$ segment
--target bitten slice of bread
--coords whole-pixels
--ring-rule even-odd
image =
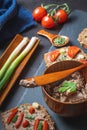
[[[54,123],[51,118],[51,117],[48,113],[46,109],[41,105],[35,102],[31,104],[24,104],[17,107],[11,109],[2,113],[2,121],[4,126],[4,130],[38,130],[40,127],[40,130],[44,130],[42,129],[46,127],[49,129],[47,130],[55,130]],[[37,129],[34,128],[36,127]]]
[[[83,29],[79,35],[77,40],[78,40],[82,47],[83,46],[86,50],[87,48],[87,28]]]

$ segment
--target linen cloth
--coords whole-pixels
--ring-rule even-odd
[[[32,26],[36,25],[36,22],[33,20],[32,13],[28,10],[19,5],[18,5],[16,0],[0,0],[0,45],[2,45],[2,43],[8,40],[13,37],[17,34],[22,32],[28,28],[30,28]]]

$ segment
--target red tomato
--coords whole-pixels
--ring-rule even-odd
[[[80,59],[79,61],[84,64],[87,64],[87,60],[83,59]]]
[[[49,130],[49,125],[47,121],[45,120],[44,119],[43,126],[43,130]]]
[[[7,123],[9,124],[14,117],[18,111],[18,109],[16,108],[14,109],[13,109],[7,119]]]
[[[34,122],[34,130],[37,130],[38,128],[38,127],[40,120],[37,118]]]
[[[46,9],[40,6],[35,9],[34,10],[32,14],[33,18],[38,22],[42,21],[41,20],[47,13]]]
[[[20,115],[19,115],[17,120],[15,124],[15,127],[18,128],[19,128],[22,122],[24,115],[24,113],[20,113]]]
[[[44,28],[48,28],[48,29],[56,27],[55,26],[55,24],[53,18],[50,16],[47,15],[43,17],[41,23],[41,24]]]
[[[71,56],[69,57],[74,58],[76,55],[80,50],[80,48],[76,46],[70,46],[68,49],[68,56]]]
[[[50,52],[49,51],[49,55],[51,62],[54,62],[60,54],[59,50],[54,50]]]
[[[32,115],[35,111],[36,110],[32,107],[31,108],[30,106],[29,111]]]
[[[68,15],[66,11],[61,9],[62,10],[59,10],[55,13],[54,18],[57,19],[57,23],[60,24],[61,24],[65,23],[68,19]]]
[[[22,124],[23,128],[25,128],[29,126],[29,121],[25,120],[24,120]]]

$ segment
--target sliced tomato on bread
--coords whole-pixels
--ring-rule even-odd
[[[72,46],[68,47],[68,52],[67,52],[69,57],[73,58],[77,55],[80,50],[80,48],[76,46]]]
[[[87,60],[83,59],[81,59],[78,61],[84,64],[87,64]]]
[[[54,50],[50,52],[49,53],[50,61],[53,62],[57,59],[60,54],[60,51],[58,50]]]

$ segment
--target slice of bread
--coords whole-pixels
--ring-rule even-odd
[[[86,50],[87,48],[87,28],[84,28],[79,35],[77,40],[78,40],[82,47],[83,46]]]
[[[84,62],[86,61],[87,63],[87,54],[82,51],[79,47],[75,46],[67,46],[65,47],[59,48],[51,51],[44,54],[44,60],[45,62],[47,67],[57,62],[68,60],[74,60]],[[69,49],[70,48],[76,48],[74,47],[78,48],[78,51],[75,52],[75,49],[73,49],[74,51],[73,53],[72,49],[70,52]],[[59,53],[57,57],[56,52],[57,50],[58,52],[59,50],[60,54]],[[53,58],[55,60],[52,60],[52,56]],[[71,56],[72,53],[74,56]]]
[[[11,109],[2,113],[2,121],[4,126],[4,130],[38,130],[40,127],[41,129],[42,130],[43,130],[43,128],[47,127],[48,129],[49,130],[55,130],[54,123],[51,118],[51,117],[48,113],[46,109],[41,105],[35,102],[31,104],[24,104],[17,107]],[[17,110],[15,114],[13,114],[15,110]],[[36,126],[38,128],[36,129],[35,128]]]

